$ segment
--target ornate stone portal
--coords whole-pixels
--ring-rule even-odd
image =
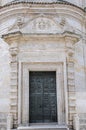
[[[11,63],[11,79],[10,104],[10,112],[13,116],[13,127],[21,129],[21,125],[22,126],[26,127],[32,124],[29,123],[29,72],[32,71],[55,71],[56,73],[56,79],[57,109],[57,116],[58,120],[56,124],[63,126],[67,128],[69,124],[70,129],[73,125],[73,117],[76,113],[76,108],[75,104],[76,100],[75,95],[75,91],[74,70],[74,61],[73,57],[74,53],[74,45],[79,39],[79,35],[64,31],[65,32],[61,32],[62,28],[59,26],[58,30],[58,34],[49,34],[49,30],[52,32],[54,28],[55,24],[49,19],[48,18],[46,23],[46,18],[41,18],[45,20],[42,20],[42,22],[40,17],[38,20],[37,18],[35,24],[36,30],[37,32],[30,34],[31,33],[26,33],[26,26],[19,31],[15,32],[12,32],[8,34],[3,36],[4,40],[10,45]],[[33,31],[33,21],[31,25],[32,27],[32,33]],[[52,27],[51,25],[53,25],[53,29]],[[47,22],[50,21],[52,22]],[[72,106],[70,105],[73,104]]]

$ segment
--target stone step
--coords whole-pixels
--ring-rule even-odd
[[[17,130],[68,130],[70,129],[66,126],[57,126],[59,125],[51,126],[53,125],[46,126],[42,126],[38,125],[40,126],[34,126],[24,127],[22,126],[17,128]]]

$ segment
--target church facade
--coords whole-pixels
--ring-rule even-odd
[[[1,1],[0,12],[0,61],[0,69],[1,67],[0,76],[0,130],[43,130],[41,129],[47,130],[51,129],[52,130],[86,130],[86,6],[86,0],[37,0],[7,0]]]

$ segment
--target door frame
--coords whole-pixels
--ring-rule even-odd
[[[29,77],[29,71],[56,71],[56,87],[57,103],[57,116],[58,120],[57,124],[60,125],[64,125],[66,124],[66,120],[65,105],[65,100],[66,96],[65,96],[64,79],[64,65],[63,63],[53,62],[55,63],[47,62],[43,63],[41,62],[27,63],[23,62],[25,63],[21,63],[21,65],[19,69],[19,76],[21,80],[19,82],[19,92],[18,97],[19,101],[18,112],[18,118],[19,124],[21,124],[25,126],[29,126],[29,79],[28,81]]]

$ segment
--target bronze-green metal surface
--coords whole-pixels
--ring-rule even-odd
[[[30,105],[29,109],[30,119],[30,123],[42,123],[57,122],[57,109],[56,92],[56,72],[44,72],[36,71],[38,72],[34,71],[36,72],[30,72],[29,75],[29,86],[30,84],[29,93],[29,107]]]

